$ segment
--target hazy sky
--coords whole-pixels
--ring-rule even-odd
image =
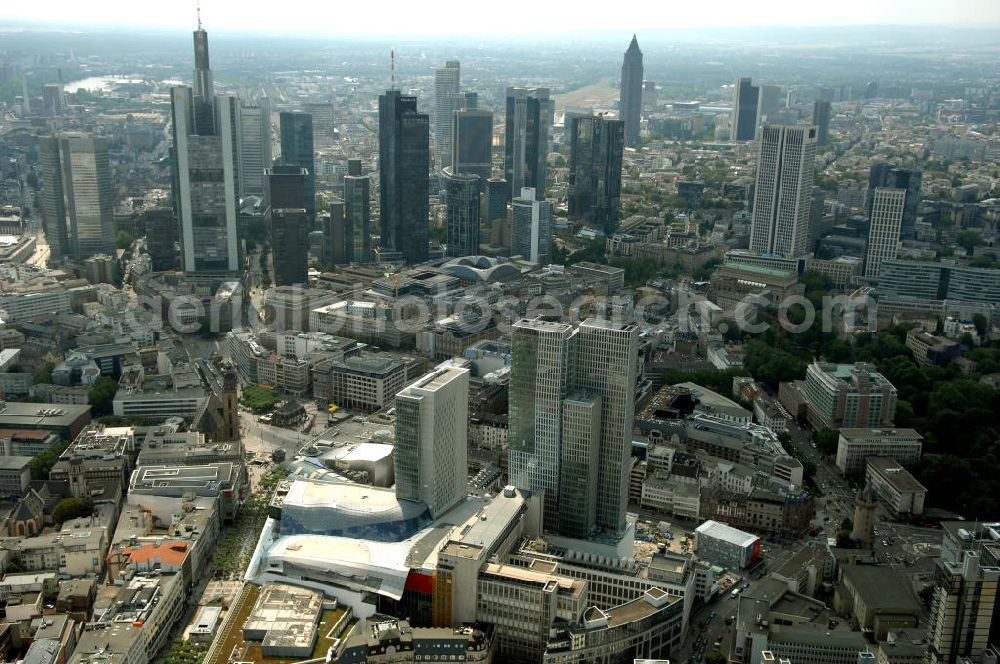
[[[689,0],[489,0],[485,1],[449,0],[286,0],[203,0],[200,7],[206,29],[323,33],[451,35],[482,33],[547,33],[554,36],[574,31],[634,31],[640,33],[645,29],[721,26],[799,26],[897,24],[962,24],[967,25],[1000,24],[1000,0],[844,0],[822,1],[784,0],[711,0],[702,3]],[[69,23],[170,28],[192,28],[195,22],[195,0],[48,0],[14,2],[10,1],[0,19]]]

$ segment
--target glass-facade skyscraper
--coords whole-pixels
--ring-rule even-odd
[[[311,223],[315,218],[315,177],[313,123],[312,114],[301,112],[282,112],[279,117],[280,129],[281,160],[283,164],[296,165],[306,170],[304,186],[304,205]]]
[[[627,146],[635,146],[639,140],[640,121],[642,104],[643,62],[643,55],[638,45],[636,37],[634,34],[631,42],[625,53],[621,70],[620,103],[620,116],[624,124],[624,139]]]
[[[214,95],[209,59],[207,33],[199,27],[194,33],[195,61],[194,87],[180,86],[171,88],[171,111],[173,142],[171,151],[173,208],[179,222],[183,270],[190,274],[224,274],[237,272],[239,268],[237,233],[237,209],[238,177],[237,160],[239,101],[232,95]]]
[[[478,176],[480,190],[483,191],[492,173],[492,154],[493,114],[491,110],[477,109],[463,109],[455,112],[454,116],[452,148],[453,148],[452,163],[453,172],[459,174],[469,174]]]
[[[904,202],[903,218],[900,233],[901,239],[911,240],[916,238],[916,225],[917,213],[920,202],[922,178],[922,171],[918,169],[897,168],[885,162],[877,162],[870,167],[868,191],[867,189],[865,211],[870,215],[875,191],[880,188],[902,189],[906,191],[906,198]]]
[[[446,216],[446,255],[452,257],[475,255],[479,253],[480,203],[479,190],[479,176],[468,174],[454,173],[451,168],[447,168],[441,173],[445,192]]]
[[[348,172],[344,180],[344,231],[346,243],[345,258],[349,263],[366,263],[370,261],[371,252],[370,235],[370,177],[362,172],[362,163],[360,159],[349,159],[348,164]]]
[[[759,118],[760,92],[759,87],[753,85],[750,77],[742,77],[737,80],[734,92],[732,119],[732,140],[741,142],[754,140]]]
[[[282,286],[308,283],[308,235],[310,223],[304,206],[306,169],[295,164],[280,164],[267,171],[267,219],[270,232],[275,285]]]
[[[573,118],[570,135],[570,164],[568,188],[568,213],[571,218],[582,218],[601,227],[608,236],[614,233],[619,223],[621,184],[625,126],[624,122],[599,116]]]
[[[505,149],[504,159],[506,179],[510,188],[511,195],[515,195],[525,187],[533,188],[542,199],[545,195],[550,130],[553,120],[554,107],[547,88],[531,89],[508,87],[506,97]]]
[[[429,119],[427,114],[417,112],[417,97],[404,96],[397,90],[389,90],[379,97],[379,158],[381,237],[381,248],[400,253],[407,263],[419,263],[428,259],[429,180]]]

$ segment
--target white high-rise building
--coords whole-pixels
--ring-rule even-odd
[[[173,130],[174,208],[179,220],[183,270],[187,273],[214,274],[233,273],[239,270],[237,235],[237,160],[239,100],[231,95],[215,95],[212,91],[212,76],[209,63],[207,34],[200,26],[194,33],[196,71],[194,88],[179,86],[171,88],[172,126]]]
[[[272,167],[272,137],[269,99],[264,97],[255,102],[240,101],[238,154],[239,188],[240,199],[251,195],[263,197],[265,192],[265,180],[264,171]]]
[[[454,112],[461,108],[459,93],[460,89],[460,63],[456,60],[448,60],[443,67],[435,68],[434,132],[435,136],[435,160],[437,169],[439,170],[451,165],[454,116]]]
[[[521,195],[512,200],[512,214],[511,255],[520,255],[525,259],[542,266],[550,263],[552,238],[551,223],[551,203],[544,200],[536,200],[536,189],[526,187],[521,189]]]
[[[511,329],[511,350],[512,358],[508,407],[509,477],[513,485],[534,491],[545,490],[546,522],[550,528],[557,523],[558,513],[559,472],[561,452],[562,402],[566,396],[570,356],[570,342],[576,332],[570,324],[535,319],[518,321]]]
[[[906,189],[877,188],[873,194],[869,225],[869,233],[864,265],[864,275],[870,277],[878,277],[882,261],[895,259],[898,253],[906,196]]]
[[[764,125],[761,129],[749,249],[758,253],[775,255],[787,258],[799,258],[808,252],[809,225],[814,177],[817,129],[813,126]]]
[[[419,501],[427,505],[432,517],[436,518],[453,506],[465,496],[467,484],[468,408],[469,371],[458,364],[449,362],[443,364],[397,394],[395,401],[396,410],[394,464],[397,498]]]

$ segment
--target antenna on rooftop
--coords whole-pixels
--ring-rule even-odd
[[[395,90],[395,64],[394,49],[392,49],[390,56],[391,83],[390,90]]]
[[[200,32],[202,29],[202,25],[200,13],[200,2],[196,2],[197,24],[197,28]]]

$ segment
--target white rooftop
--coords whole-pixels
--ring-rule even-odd
[[[732,527],[726,524],[711,520],[705,522],[696,528],[697,535],[703,535],[714,539],[726,541],[741,546],[747,546],[752,544],[758,537],[751,534]]]

